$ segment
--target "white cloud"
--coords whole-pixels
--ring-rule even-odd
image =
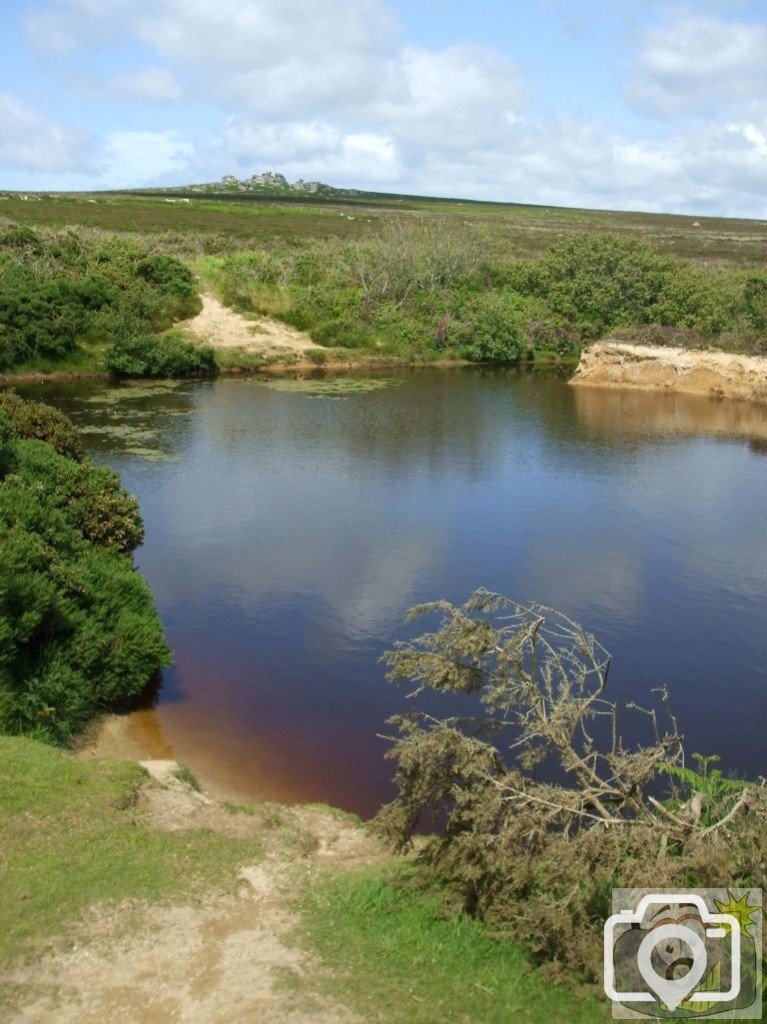
[[[19,98],[9,93],[0,93],[0,168],[20,168],[32,171],[66,171],[83,168],[88,162],[90,145],[86,136],[51,122],[31,108]]]
[[[213,160],[227,159],[229,168],[238,174],[247,175],[269,166],[279,167],[289,178],[316,178],[354,184],[363,179],[378,185],[395,183],[405,174],[394,141],[389,135],[373,132],[345,132],[337,126],[325,121],[293,122],[278,124],[251,123],[241,118],[229,118],[219,139],[214,139],[212,145],[198,151],[198,162],[203,166],[211,166]]]
[[[219,107],[221,127],[204,138],[182,140],[172,132],[121,133],[107,138],[105,185],[147,184],[175,174],[178,181],[211,180],[229,172],[245,175],[270,167],[293,177],[315,178],[344,186],[553,204],[767,215],[767,60],[767,27],[678,12],[643,36],[630,92],[642,110],[673,118],[662,131],[622,132],[596,122],[533,117],[527,108],[525,89],[515,64],[493,48],[461,44],[437,50],[405,45],[385,0],[172,0],[55,0],[46,13],[49,34],[62,52],[66,32],[90,46],[108,46],[122,34],[148,53],[145,67],[101,83],[107,94]],[[720,116],[701,119],[713,107],[723,107]]]
[[[179,138],[173,131],[157,132],[123,131],[113,133],[107,137],[101,159],[100,177],[104,187],[129,187],[161,179],[169,173],[186,171],[195,152],[194,144]]]
[[[34,12],[28,14],[24,20],[24,27],[27,35],[35,48],[46,54],[53,56],[60,56],[73,52],[77,47],[77,38],[69,26],[66,18],[59,12],[51,10]]]
[[[182,90],[178,80],[169,70],[159,67],[146,67],[137,70],[120,72],[112,77],[109,83],[109,87],[117,96],[155,100],[172,100],[180,98]]]
[[[641,111],[663,117],[685,114],[704,114],[734,105],[763,101],[767,84],[767,25],[728,21],[708,16],[699,16],[682,12],[675,15],[645,34],[639,57],[639,70],[627,89],[628,98]]]

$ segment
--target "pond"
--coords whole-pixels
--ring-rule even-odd
[[[187,764],[211,787],[237,797],[326,802],[368,815],[391,795],[392,764],[384,759],[386,718],[408,707],[405,692],[386,682],[379,656],[396,640],[413,632],[402,620],[410,605],[439,597],[461,602],[478,586],[560,608],[592,630],[613,654],[612,696],[648,703],[657,686],[667,685],[690,750],[721,753],[725,768],[752,775],[767,770],[767,407],[680,396],[571,388],[557,376],[470,368],[417,370],[315,382],[234,378],[170,385],[47,384],[18,389],[64,408],[84,431],[89,454],[120,471],[125,485],[139,497],[147,530],[137,561],[151,585],[175,655],[153,708],[134,714],[131,724],[149,756],[174,757]]]

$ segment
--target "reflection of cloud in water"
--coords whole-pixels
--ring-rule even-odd
[[[243,462],[243,452],[220,455],[206,446],[189,454],[193,464],[175,481],[175,485],[144,500],[159,503],[151,512],[153,529],[141,558],[152,560],[155,546],[163,546],[163,556],[151,569],[156,594],[161,602],[207,605],[212,595],[241,607],[317,593],[332,610],[339,629],[351,636],[375,635],[389,615],[397,615],[410,598],[413,583],[425,566],[444,553],[445,543],[443,526],[411,520],[407,509],[418,493],[404,484],[394,501],[387,482],[354,470],[345,456],[321,461],[278,446],[268,452],[255,445]],[[199,492],[202,479],[209,499],[201,502]]]
[[[581,539],[577,544],[562,537],[542,538],[530,552],[525,565],[525,577],[535,580],[541,599],[560,608],[572,611],[578,608],[578,613],[585,621],[595,613],[601,616],[606,614],[618,621],[628,622],[637,615],[645,591],[642,567],[642,554],[635,542],[626,533],[606,538],[601,530],[585,542]]]
[[[362,578],[345,595],[335,594],[336,611],[345,634],[352,637],[379,637],[388,633],[389,623],[400,615],[402,607],[411,603],[415,580],[428,565],[444,555],[445,543],[434,536],[408,534],[387,538],[385,545],[372,552],[363,570]]]

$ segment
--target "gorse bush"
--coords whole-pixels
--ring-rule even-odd
[[[57,453],[80,462],[84,454],[80,435],[71,420],[59,410],[44,403],[22,399],[12,391],[0,391],[0,415],[4,414],[8,419],[12,428],[10,436],[17,436],[22,439],[33,439],[47,441]]]
[[[72,351],[77,340],[87,332],[92,314],[111,301],[115,301],[117,293],[107,282],[94,278],[73,282],[64,280],[36,283],[27,275],[7,275],[0,292],[0,368],[5,369],[38,356],[61,357]]]
[[[156,289],[166,302],[165,316],[170,316],[173,321],[194,315],[201,307],[197,289],[192,272],[175,257],[168,255],[155,255],[140,261],[136,268],[137,276]]]
[[[723,290],[710,275],[634,237],[603,234],[574,236],[552,247],[540,261],[529,282],[530,290],[545,299],[552,312],[577,327],[585,337],[593,338],[614,327],[649,324],[691,328],[713,333],[721,332],[737,312],[737,298]]]
[[[215,355],[211,348],[197,345],[175,334],[157,336],[136,336],[122,339],[111,346],[105,357],[106,368],[116,375],[126,377],[170,378],[211,375],[216,369]]]
[[[592,636],[562,614],[537,606],[525,607],[481,590],[462,608],[443,602],[414,609],[412,615],[437,615],[437,628],[385,654],[392,680],[405,682],[418,696],[426,689],[457,696],[461,706],[457,715],[442,719],[415,710],[391,720],[399,731],[389,755],[395,760],[398,797],[380,811],[374,827],[397,848],[406,848],[422,824],[438,832],[422,846],[418,858],[454,893],[463,909],[482,918],[497,935],[524,941],[550,968],[564,968],[565,975],[599,982],[602,969],[602,928],[609,914],[611,887],[663,889],[723,886],[763,886],[767,881],[767,787],[726,778],[710,758],[699,758],[695,770],[686,763],[682,740],[664,697],[660,708],[632,711],[646,722],[647,740],[634,746],[622,741],[618,708],[605,694],[610,657]]]
[[[142,541],[143,529],[136,500],[124,492],[115,473],[63,455],[44,439],[43,417],[37,404],[26,418],[10,403],[12,416],[0,408],[0,730],[63,743],[104,707],[138,696],[159,669],[168,662],[169,653],[148,586],[134,568],[131,552]],[[50,438],[60,444],[63,433],[58,416],[50,416]],[[30,422],[40,440],[27,440]]]
[[[120,341],[169,328],[175,321],[195,314],[202,307],[191,271],[173,255],[150,255],[136,242],[114,237],[92,237],[70,230],[42,235],[27,228],[14,228],[0,235],[0,371],[41,358],[55,360],[67,357],[84,341]]]

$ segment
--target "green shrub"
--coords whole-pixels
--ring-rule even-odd
[[[19,440],[14,422],[4,412],[0,418],[0,462],[6,462],[6,472],[0,474],[0,729],[63,743],[103,707],[137,696],[170,657],[147,584],[135,570],[130,553],[142,539],[143,529],[136,501],[120,488],[118,477],[109,470],[67,458],[41,440]]]
[[[42,358],[56,360],[68,356],[82,342],[131,337],[166,329],[176,321],[199,313],[201,304],[192,272],[178,258],[168,255],[149,255],[144,247],[132,240],[86,236],[72,230],[42,234],[23,228],[13,228],[0,235],[0,371]]]
[[[533,344],[530,333],[530,323],[531,303],[512,292],[504,291],[489,291],[471,300],[463,312],[461,324],[456,332],[460,354],[465,358],[480,362],[512,362],[527,358],[532,354]]]
[[[56,280],[38,284],[22,278],[5,284],[0,294],[0,368],[5,369],[37,355],[59,357],[66,355],[87,330],[91,314],[115,299],[116,291],[104,278],[89,277],[79,282]]]
[[[747,314],[753,327],[759,331],[767,331],[767,279],[751,276],[744,283],[744,298]]]
[[[169,255],[154,255],[139,262],[136,269],[137,276],[152,285],[166,300],[165,315],[173,320],[188,318],[199,312],[202,307],[193,274],[179,259]],[[167,323],[162,326],[171,326]]]
[[[146,335],[137,337],[128,337],[115,342],[106,353],[105,361],[108,370],[117,376],[128,377],[167,378],[207,375],[214,373],[216,369],[215,354],[211,348],[197,345],[177,335]]]
[[[22,439],[33,439],[45,441],[58,453],[76,461],[81,461],[83,457],[83,448],[79,433],[70,419],[62,412],[44,403],[20,399],[13,391],[0,391],[0,411],[10,420],[18,437]]]
[[[26,441],[17,445],[15,450],[16,460],[13,477],[6,479],[5,501],[19,501],[18,515],[33,513],[27,506],[27,497],[34,503],[34,496],[42,486],[46,488],[45,500],[40,500],[33,521],[36,532],[53,544],[56,538],[47,526],[45,517],[54,509],[61,513],[69,527],[81,533],[87,541],[125,553],[131,553],[143,540],[143,526],[136,499],[121,488],[118,476],[108,468],[98,467],[89,462],[76,462],[57,454],[48,443]]]
[[[15,226],[0,234],[0,249],[4,249],[27,253],[33,255],[40,255],[44,250],[43,241],[35,230],[25,226]]]
[[[552,311],[580,329],[583,336],[595,338],[610,328],[652,323],[714,332],[721,331],[736,312],[734,298],[704,272],[636,238],[609,234],[571,236],[553,247],[541,259],[538,273],[528,274],[530,287],[548,303]]]

